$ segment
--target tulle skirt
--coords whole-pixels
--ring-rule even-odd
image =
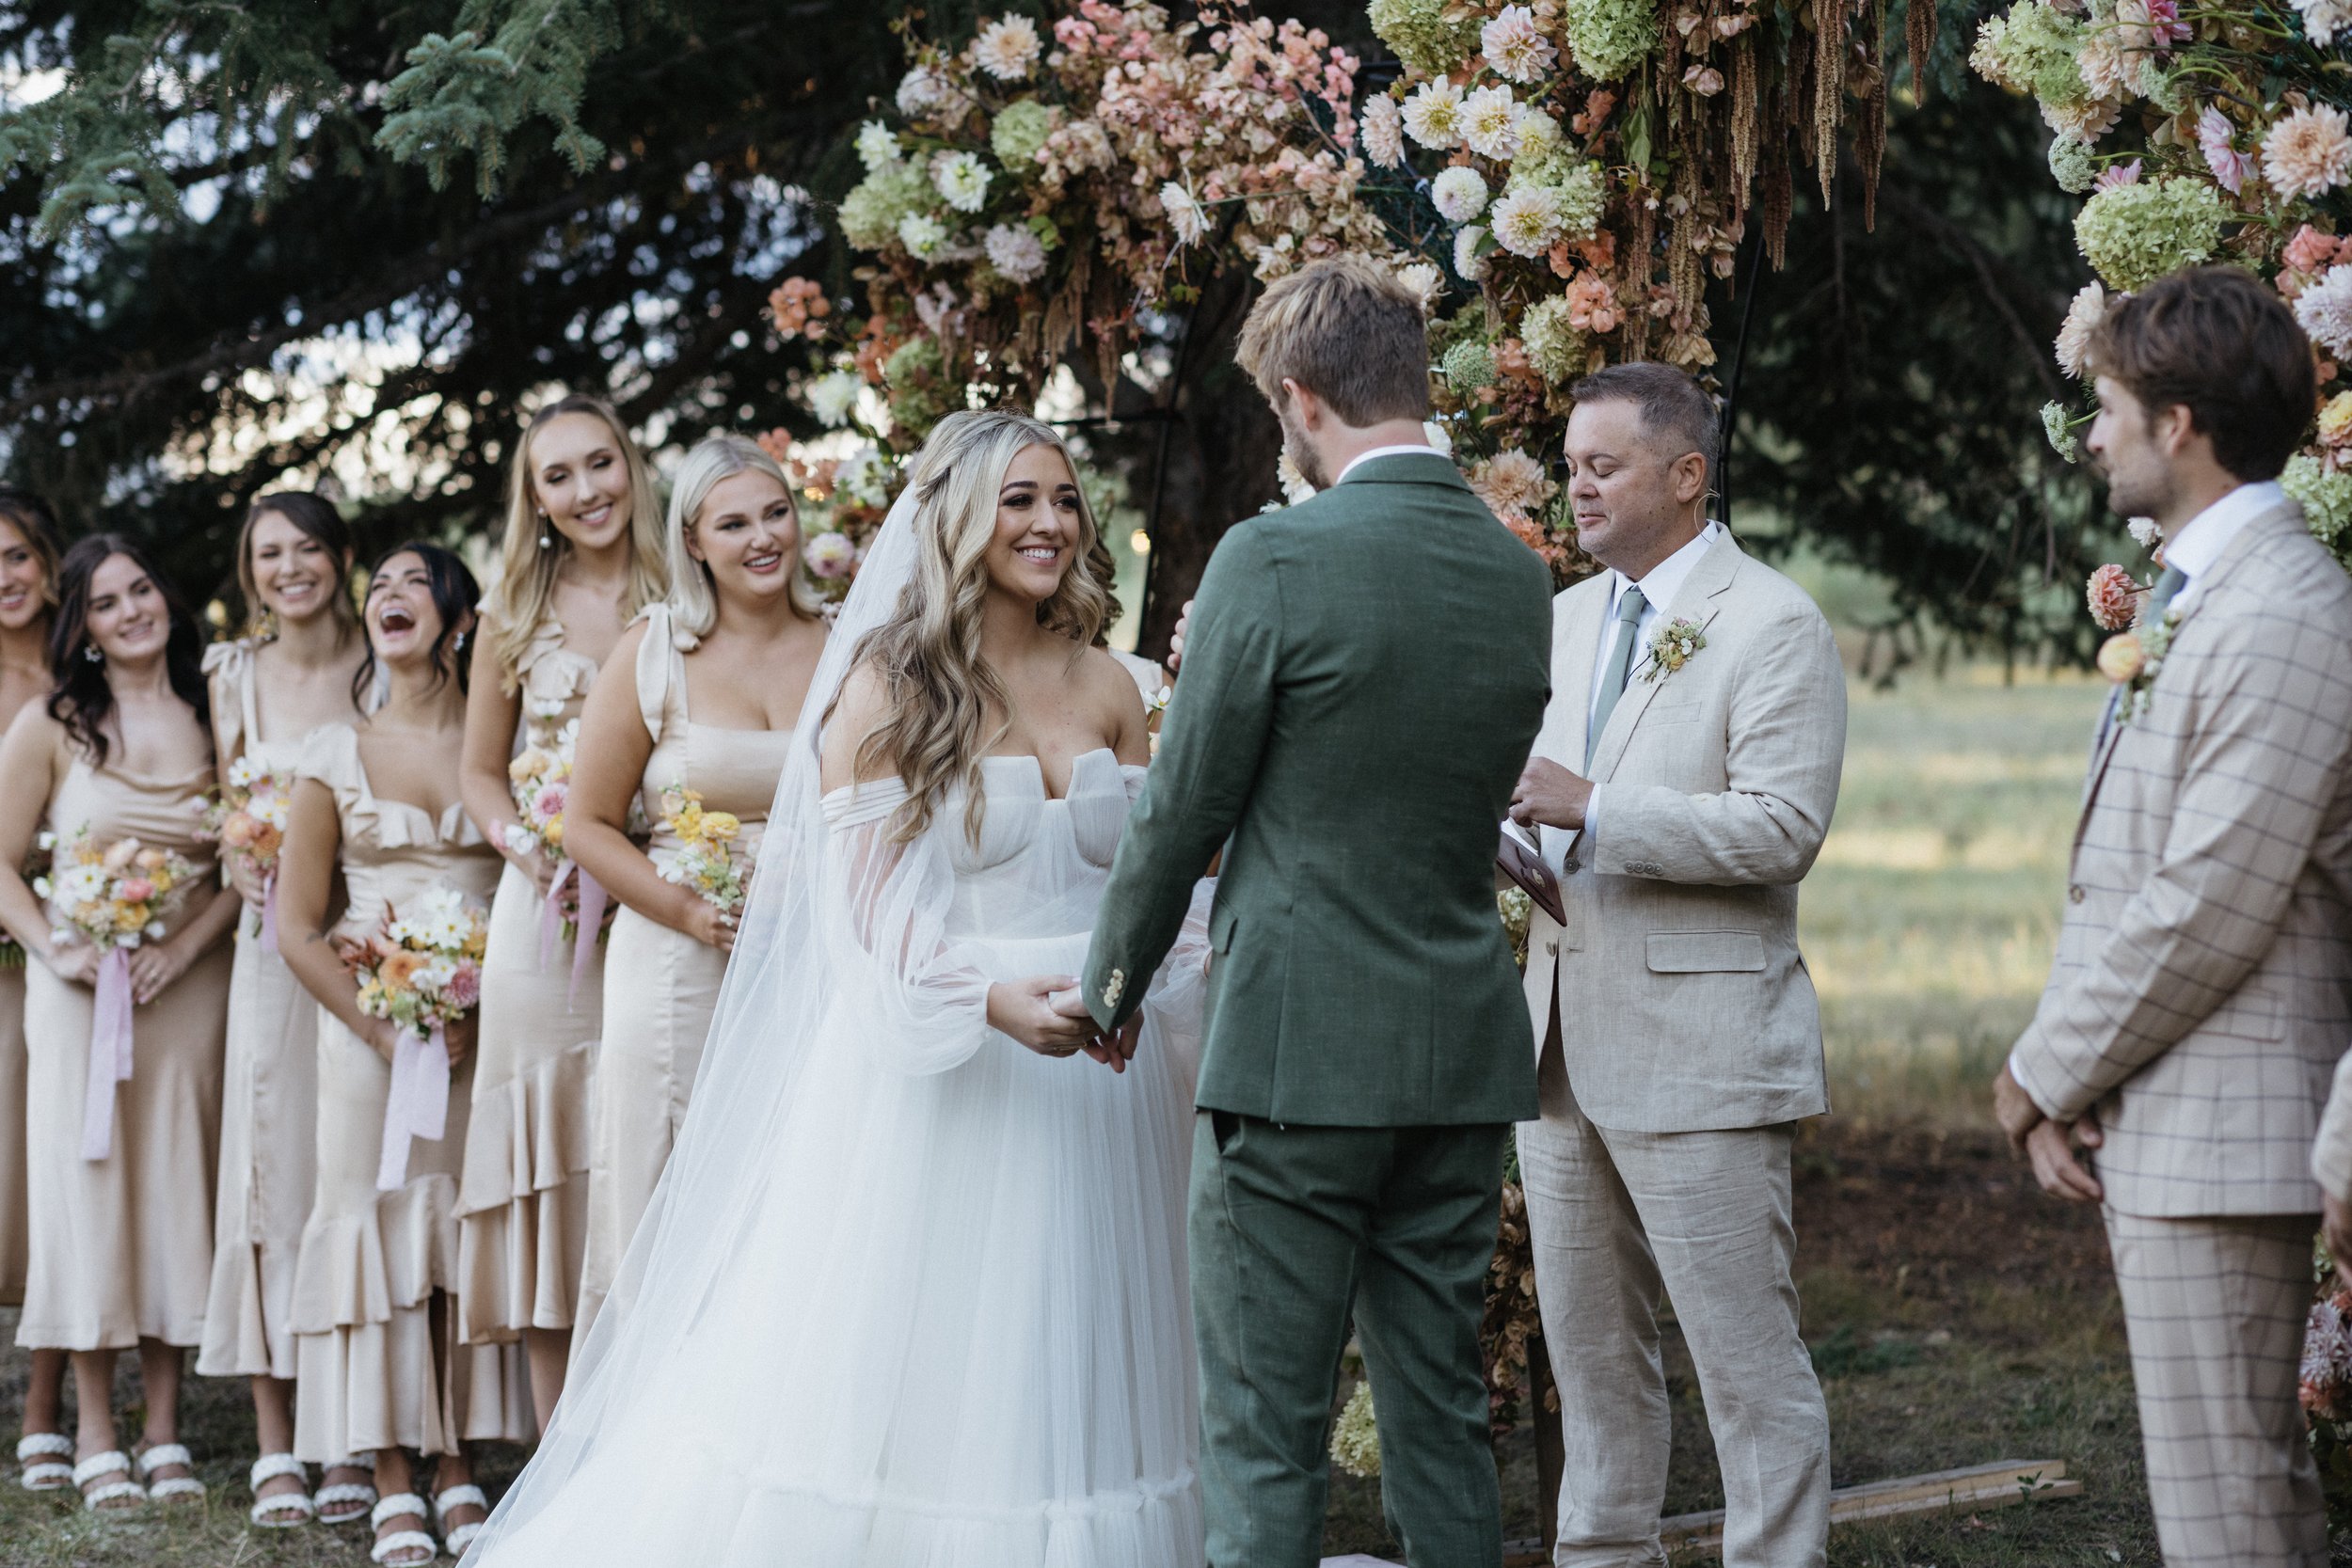
[[[615,1363],[566,1393],[565,1410],[479,1560],[501,1568],[598,1562],[842,1568],[1196,1568],[1204,1556],[1197,1479],[1197,1386],[1182,1237],[1191,1128],[1191,1062],[1148,1027],[1136,1060],[1123,1075],[1082,1056],[1049,1060],[992,1031],[963,1063],[941,1073],[910,1074],[847,1002],[821,1022],[774,1136],[744,1180],[765,1183],[720,1267],[676,1323],[638,1323],[627,1268],[597,1331]],[[1025,953],[1018,973],[1078,972],[1085,938],[1061,956]],[[654,1225],[692,1223],[657,1209]]]

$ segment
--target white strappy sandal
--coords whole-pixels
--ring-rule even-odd
[[[431,1534],[420,1529],[405,1529],[377,1539],[371,1549],[371,1560],[381,1568],[419,1568],[437,1559],[439,1548]],[[410,1492],[381,1498],[370,1513],[371,1528],[380,1529],[387,1520],[410,1514],[421,1520],[432,1518],[426,1499]],[[395,1554],[421,1552],[421,1556],[406,1556],[394,1562]]]
[[[61,1489],[72,1482],[73,1468],[71,1459],[74,1446],[69,1437],[57,1433],[38,1433],[25,1434],[15,1447],[16,1458],[21,1467],[20,1483],[24,1490],[39,1492]]]
[[[436,1525],[442,1530],[444,1547],[451,1558],[461,1558],[485,1527],[486,1519],[453,1526],[448,1523],[446,1515],[452,1509],[469,1505],[483,1509],[486,1514],[490,1506],[481,1486],[469,1483],[451,1487],[436,1496],[434,1501]]]
[[[379,1497],[376,1488],[369,1482],[328,1482],[316,1489],[312,1496],[320,1522],[328,1525],[357,1524],[366,1519]],[[326,1462],[322,1467],[322,1478],[337,1470],[366,1469],[370,1467],[353,1459],[344,1458]]]
[[[153,1479],[153,1470],[171,1465],[180,1465],[194,1470],[193,1456],[184,1445],[172,1443],[151,1446],[135,1455],[139,1475],[147,1483],[146,1492],[150,1500],[162,1501],[177,1497],[187,1497],[201,1501],[207,1490],[203,1481],[192,1475],[162,1480]]]
[[[318,1510],[309,1491],[307,1466],[290,1452],[261,1456],[249,1470],[249,1484],[257,1497],[248,1513],[253,1525],[266,1528],[294,1528],[313,1521]],[[260,1488],[269,1481],[289,1476],[300,1479],[304,1483],[301,1490],[262,1496]]]
[[[128,1512],[113,1506],[127,1501],[144,1503],[149,1496],[147,1489],[132,1477],[136,1473],[130,1456],[119,1449],[110,1449],[78,1462],[72,1473],[72,1485],[84,1489],[85,1508],[93,1513]],[[103,1476],[120,1473],[125,1479],[91,1488],[91,1483]]]

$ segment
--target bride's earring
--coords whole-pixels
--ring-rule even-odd
[[[537,543],[540,549],[544,550],[550,549],[553,544],[552,531],[549,525],[548,515],[544,510],[539,513],[540,527]]]

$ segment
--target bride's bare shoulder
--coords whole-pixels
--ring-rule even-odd
[[[870,662],[861,662],[847,674],[831,712],[824,721],[821,769],[822,787],[828,791],[895,775],[895,759],[886,755],[868,757],[861,770],[860,754],[866,739],[884,723],[889,710],[883,679]]]
[[[1145,711],[1139,683],[1124,663],[1108,649],[1098,646],[1084,648],[1077,662],[1077,684],[1100,721],[1113,749],[1123,762],[1142,762],[1149,757],[1149,741]]]

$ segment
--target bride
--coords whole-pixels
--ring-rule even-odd
[[[692,1102],[671,1163],[539,1451],[469,1558],[493,1568],[791,1563],[796,1568],[1169,1568],[1201,1562],[1195,1372],[1182,1240],[1206,894],[1148,1005],[1140,1041],[1098,1041],[1051,1002],[1077,981],[1097,904],[1149,747],[1136,684],[1094,641],[1110,600],[1087,562],[1097,533],[1067,451],[1048,426],[1009,413],[953,414],[928,441],[846,604],[804,708]]]

